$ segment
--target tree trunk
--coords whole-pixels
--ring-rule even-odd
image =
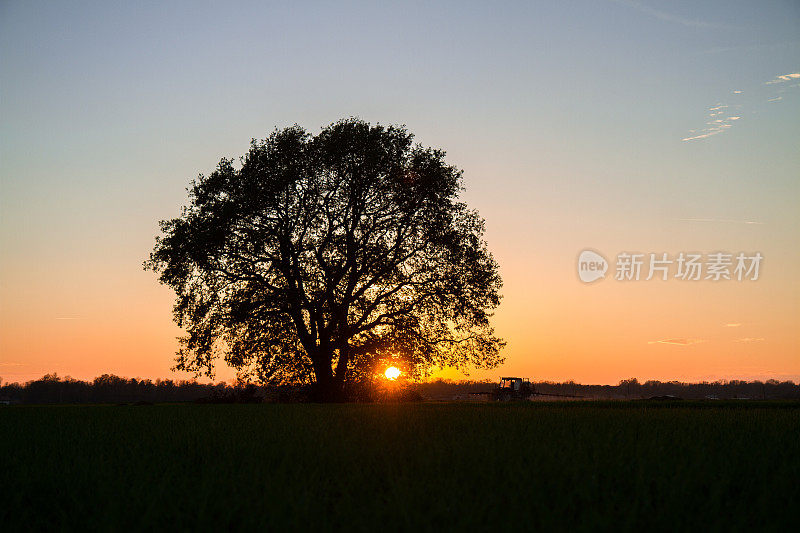
[[[313,401],[324,403],[344,402],[345,400],[343,375],[341,376],[333,374],[331,364],[332,354],[328,354],[324,355],[320,354],[314,362],[315,380],[313,388],[312,397]]]
[[[334,403],[346,401],[343,383],[341,380],[334,377],[330,377],[323,380],[317,379],[313,388],[313,401],[323,403]]]

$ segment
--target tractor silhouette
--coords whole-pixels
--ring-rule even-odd
[[[497,401],[529,400],[536,393],[534,387],[528,379],[517,377],[501,377],[500,383],[495,389],[493,393],[493,398]]]
[[[563,394],[546,392],[544,393],[536,391],[535,387],[528,378],[516,377],[501,377],[498,385],[496,385],[492,391],[484,392],[470,392],[470,399],[477,401],[485,401],[489,400],[505,402],[516,401],[524,401],[532,399],[534,396],[568,398],[582,398],[584,397],[572,394]]]

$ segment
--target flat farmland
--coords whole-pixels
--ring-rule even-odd
[[[472,403],[184,405],[121,406],[105,405],[0,406],[0,523],[5,531],[46,530],[242,529],[247,528],[337,530],[475,530],[656,529],[788,530],[796,525],[800,486],[800,402],[596,402],[477,404]]]

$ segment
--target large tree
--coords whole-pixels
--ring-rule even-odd
[[[276,131],[263,141],[254,141],[238,165],[224,158],[211,174],[191,182],[189,202],[178,218],[160,222],[161,232],[146,267],[158,273],[160,281],[176,291],[175,320],[186,332],[176,359],[178,369],[212,376],[214,361],[220,356],[238,371],[264,382],[313,382],[320,400],[342,399],[349,385],[377,372],[383,364],[394,364],[413,377],[437,367],[493,367],[501,362],[502,341],[494,335],[489,318],[500,299],[498,266],[483,240],[484,220],[460,200],[463,173],[444,161],[444,151],[417,146],[405,127],[372,125],[354,118],[331,124],[314,137],[298,126]]]

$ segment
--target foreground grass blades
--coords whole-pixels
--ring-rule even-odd
[[[493,530],[499,527],[565,529],[787,529],[797,518],[792,510],[800,497],[800,403],[697,402],[659,403],[637,402],[568,402],[512,404],[281,405],[25,406],[0,408],[0,520],[6,531],[34,529],[220,529],[224,528],[321,529]]]

